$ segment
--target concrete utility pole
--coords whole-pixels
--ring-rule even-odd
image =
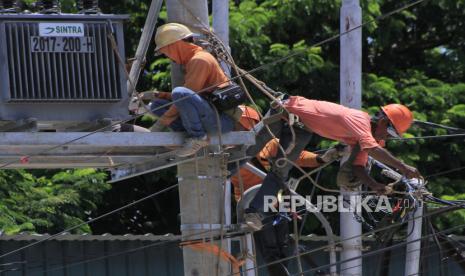
[[[361,108],[361,78],[362,30],[358,29],[346,34],[342,35],[340,39],[340,103],[346,106],[359,109]],[[340,212],[340,237],[342,241],[341,261],[356,258],[351,261],[341,263],[341,275],[353,275],[362,276],[362,259],[360,258],[362,253],[362,240],[361,236],[362,232],[362,225],[356,221],[351,212]],[[359,0],[343,0],[340,15],[340,32],[344,33],[360,25],[362,19],[361,8],[359,4]],[[350,192],[341,187],[341,194],[348,199],[360,196],[360,192]]]
[[[421,246],[422,228],[423,202],[417,202],[417,208],[414,213],[409,216],[408,226],[407,229],[407,233],[411,233],[407,238],[406,254],[405,271],[405,275],[419,275],[421,252]],[[414,186],[418,186],[420,182],[416,179],[409,180],[410,185]]]
[[[168,22],[174,22],[184,24],[188,26],[194,32],[200,33],[198,32],[206,26],[209,26],[208,7],[207,0],[167,0],[166,2],[168,17]],[[171,74],[172,84],[173,88],[179,86],[183,85],[183,72],[182,74],[181,66],[172,62],[171,65]]]
[[[213,0],[212,5],[212,21],[213,29],[215,33],[229,50],[229,0]],[[231,225],[231,182],[229,179],[225,184],[225,196],[224,207],[225,215],[225,225]],[[227,75],[230,76],[230,68],[224,63],[221,64],[221,66]],[[231,253],[231,241],[232,240],[228,239],[228,246],[227,251]]]
[[[221,224],[225,222],[222,210],[224,192],[223,187],[225,169],[225,158],[222,154],[217,156],[208,156],[189,162],[178,165],[178,176],[180,200],[181,224],[181,231],[183,240],[218,237],[220,233]],[[187,25],[195,32],[209,25],[207,0],[167,0],[168,21],[180,23]],[[184,275],[230,275],[229,264],[221,259],[218,266],[218,256],[208,251],[202,251],[194,250],[188,247],[183,247]],[[183,84],[183,76],[180,65],[172,63],[172,71],[171,69],[173,88]],[[227,250],[227,243],[223,242],[220,246],[220,241],[208,241],[209,245],[217,245]]]
[[[229,41],[229,0],[213,0],[212,5],[212,15],[213,19],[212,21],[213,29],[215,33],[222,41],[230,52]],[[230,68],[227,64],[223,63],[221,65],[224,71],[230,76]]]

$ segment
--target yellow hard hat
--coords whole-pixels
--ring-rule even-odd
[[[155,37],[156,48],[155,51],[158,51],[159,49],[164,47],[175,42],[192,36],[193,32],[189,28],[184,25],[177,23],[167,23],[157,28],[157,31]]]

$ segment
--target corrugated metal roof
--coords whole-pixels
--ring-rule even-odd
[[[181,236],[172,234],[158,235],[149,234],[139,235],[128,234],[122,235],[114,235],[107,233],[100,235],[83,234],[77,235],[68,233],[64,233],[60,235],[52,238],[49,240],[60,241],[177,241],[181,240]],[[50,237],[50,234],[39,234],[21,233],[17,235],[12,235],[0,234],[0,241],[36,241],[45,239]],[[305,236],[300,236],[300,240],[305,241],[328,241],[327,236],[322,236],[310,234]],[[450,235],[448,236],[458,241],[465,241],[465,236]],[[372,236],[364,236],[363,241],[374,241],[376,237]],[[334,236],[335,241],[339,241],[339,236]]]
[[[181,240],[181,236],[172,234],[158,235],[149,234],[141,235],[134,235],[130,234],[120,235],[112,235],[107,233],[102,235],[98,235],[84,234],[79,235],[67,233],[64,233],[57,236],[50,239],[50,240],[61,241],[172,241]],[[35,241],[42,240],[48,238],[53,235],[47,234],[39,234],[21,233],[17,235],[8,235],[4,234],[0,235],[0,241]]]

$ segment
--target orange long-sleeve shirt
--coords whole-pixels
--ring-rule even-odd
[[[183,41],[178,41],[159,50],[179,64],[184,65],[185,69],[185,74],[183,86],[195,92],[203,91],[205,88],[208,91],[212,91],[219,87],[223,87],[228,85],[229,81],[215,58],[209,53],[205,51],[199,46]],[[175,120],[179,115],[175,106],[172,104],[168,111],[159,119],[163,125],[167,126]],[[171,99],[171,95],[159,95],[160,98]]]
[[[242,178],[243,188],[244,191],[258,184],[262,183],[263,179],[259,177],[250,171],[246,168],[241,168],[237,174],[231,177],[231,182],[234,188],[234,195],[237,202],[241,196],[240,177]],[[264,168],[269,169],[270,165],[268,159],[275,157],[277,155],[279,148],[279,141],[276,139],[272,139],[268,143],[256,157]],[[302,151],[299,157],[296,161],[297,164],[302,167],[317,167],[321,165],[316,161],[317,154],[307,151]]]
[[[298,115],[305,126],[314,132],[323,137],[345,143],[351,146],[360,145],[361,150],[352,164],[357,165],[365,166],[368,160],[368,155],[367,150],[372,148],[384,146],[381,141],[376,141],[372,134],[371,127],[371,120],[369,115],[365,112],[359,110],[353,109],[334,103],[307,99],[299,96],[291,96],[288,101],[284,103],[284,107],[290,112]]]

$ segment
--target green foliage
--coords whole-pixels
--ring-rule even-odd
[[[465,15],[465,0],[431,0],[376,22],[372,22],[363,28],[363,109],[372,113],[377,111],[380,106],[393,102],[406,104],[412,109],[417,120],[431,121],[465,129],[465,75],[465,56],[463,19]],[[238,65],[246,70],[264,66],[253,74],[274,89],[315,99],[339,101],[339,43],[337,39],[316,47],[311,46],[339,33],[339,16],[341,0],[244,0],[230,2],[230,44],[232,53]],[[95,210],[103,190],[109,188],[103,184],[94,186],[86,175],[79,175],[73,172],[38,177],[21,171],[0,175],[0,225],[9,232],[45,230],[51,232],[61,230],[74,220],[84,218],[83,212]],[[463,139],[452,139],[430,140],[388,141],[387,148],[408,163],[417,166],[424,175],[432,175],[465,165],[465,151]],[[102,0],[100,5],[105,13],[128,13],[131,17],[125,28],[125,44],[128,57],[133,57],[150,2],[151,1],[114,1]],[[166,58],[153,56],[151,45],[139,90],[157,89],[166,91],[170,89],[170,62]],[[447,199],[463,199],[465,193],[464,170],[429,178],[428,189],[437,196]],[[361,0],[363,21],[368,22],[383,14],[405,5],[408,1],[380,0]],[[437,219],[438,226],[447,227],[465,222],[465,212],[461,211]],[[406,137],[445,134],[445,130],[413,127]],[[332,187],[337,166],[325,169],[320,182]],[[253,90],[261,109],[266,110],[269,101]],[[63,10],[73,10],[73,1],[62,1]],[[151,180],[157,183],[168,183],[169,174]],[[311,219],[306,231],[322,229]],[[166,10],[163,6],[159,23],[163,24],[167,17]],[[151,124],[152,118],[148,116],[140,120],[142,124]],[[321,147],[328,147],[331,142],[314,142]],[[123,216],[118,220],[127,225],[133,225]],[[330,217],[332,223],[337,226],[338,218]],[[289,58],[292,53],[300,53]]]
[[[0,171],[0,231],[9,234],[15,234],[22,232],[55,233],[79,224],[88,219],[97,208],[97,203],[101,201],[103,193],[111,187],[105,182],[107,174],[91,169],[69,170],[56,173],[51,178],[43,177],[37,177],[32,174],[22,170],[12,171]],[[74,230],[73,233],[87,233],[91,230],[87,224]]]
[[[373,113],[381,106],[390,103],[404,103],[412,109],[417,120],[428,121],[465,128],[465,83],[461,83],[465,78],[465,57],[463,19],[465,15],[464,0],[435,0],[426,2],[376,22],[372,22],[363,28],[363,109]],[[230,43],[233,55],[240,67],[247,69],[262,67],[253,74],[271,87],[288,93],[322,100],[339,101],[339,44],[337,40],[312,48],[313,44],[339,33],[339,11],[341,0],[255,0],[231,1],[230,16]],[[432,175],[453,168],[465,166],[465,150],[462,139],[425,140],[389,141],[387,147],[407,163],[417,166],[424,175]],[[463,171],[430,178],[428,187],[437,196],[455,196],[465,193],[463,180],[465,175]],[[381,15],[405,5],[408,1],[376,0],[362,0],[361,4],[364,23],[370,21]],[[150,69],[153,73],[148,76],[152,85],[166,89],[169,85],[168,62],[160,59],[151,63]],[[446,130],[427,128],[413,127],[405,137],[446,134]],[[457,217],[464,217],[463,212],[444,217],[438,223],[445,227],[452,225]],[[321,181],[331,187],[336,169],[327,168]],[[254,93],[261,108],[266,109],[269,102],[259,93]],[[326,147],[330,142],[323,141],[319,147]],[[338,218],[330,218],[336,225]]]

